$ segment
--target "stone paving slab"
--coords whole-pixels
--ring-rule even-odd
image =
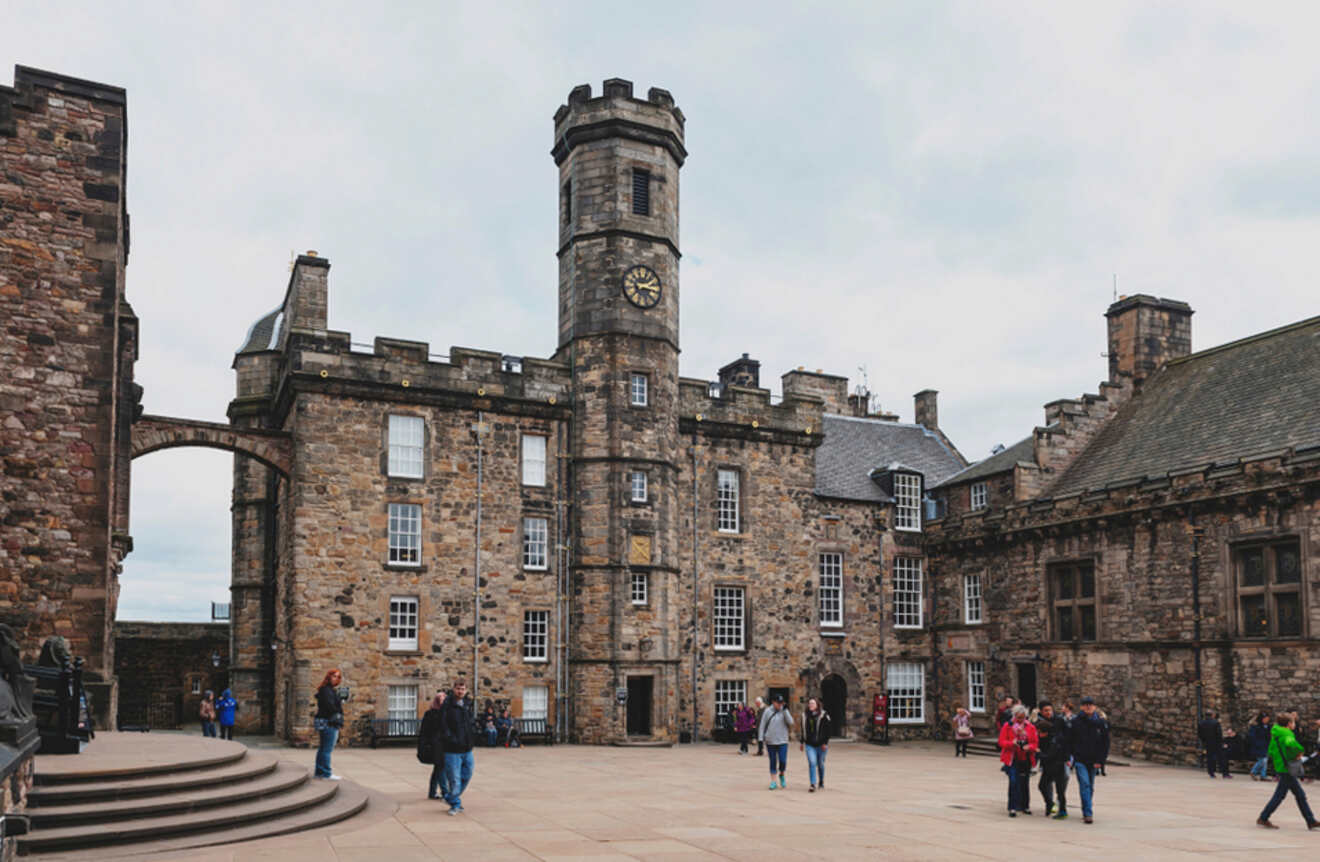
[[[332,830],[144,859],[186,858],[190,862],[463,860],[757,860],[780,857],[831,860],[999,860],[1009,855],[1046,853],[1050,858],[1112,858],[1130,860],[1314,860],[1320,852],[1320,831],[1308,832],[1291,800],[1275,814],[1276,833],[1258,829],[1253,821],[1275,787],[1246,779],[1210,780],[1199,770],[1135,763],[1098,780],[1095,824],[1082,823],[1075,781],[1068,787],[1072,819],[1058,822],[1041,817],[1039,797],[1032,789],[1036,816],[1009,819],[1004,811],[1006,782],[994,759],[952,757],[950,746],[914,742],[886,747],[836,742],[827,756],[827,790],[807,793],[805,757],[791,750],[788,790],[769,791],[766,758],[736,755],[736,747],[704,744],[661,749],[562,746],[477,750],[475,780],[463,799],[467,814],[449,818],[442,802],[425,800],[430,768],[417,763],[411,749],[341,749],[334,754],[335,771],[397,802],[393,815],[358,828],[351,822]],[[280,757],[311,762],[313,751],[285,748]],[[1314,806],[1320,802],[1320,785],[1308,784]]]

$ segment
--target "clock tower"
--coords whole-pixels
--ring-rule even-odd
[[[559,359],[571,365],[573,386],[571,557],[571,592],[568,630],[572,700],[568,719],[576,742],[595,743],[633,739],[676,739],[680,720],[677,699],[682,626],[691,593],[682,589],[677,536],[682,509],[678,478],[682,448],[678,437],[679,267],[678,227],[679,171],[685,158],[683,116],[668,92],[652,87],[645,100],[634,97],[631,82],[610,78],[597,98],[587,84],[574,88],[555,115],[554,159],[559,169]]]

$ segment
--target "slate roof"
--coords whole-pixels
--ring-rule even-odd
[[[815,492],[818,496],[885,503],[893,500],[869,476],[871,471],[896,462],[923,473],[927,487],[935,484],[963,467],[962,458],[936,434],[920,425],[826,414],[823,419],[824,440],[815,452],[816,478]]]
[[[1019,461],[1034,462],[1034,436],[1026,438],[999,452],[971,465],[943,480],[940,484],[944,486],[976,480],[992,475],[1012,470]]]
[[[1146,381],[1141,392],[1125,404],[1046,493],[1053,497],[1133,480],[1279,450],[1320,446],[1320,317],[1314,318],[1174,360]]]
[[[283,305],[268,313],[256,321],[250,328],[244,340],[243,344],[236,353],[242,354],[265,351],[274,349],[278,341],[279,329],[282,319]]]

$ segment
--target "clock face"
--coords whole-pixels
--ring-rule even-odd
[[[623,292],[626,298],[635,305],[641,308],[652,308],[659,302],[662,292],[662,285],[656,273],[648,267],[643,265],[637,265],[628,269],[623,275],[622,286]]]

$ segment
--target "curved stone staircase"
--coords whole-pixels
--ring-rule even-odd
[[[272,751],[249,750],[239,743],[190,737],[149,734],[98,734],[96,742],[80,755],[38,757],[36,781],[27,802],[32,832],[17,839],[19,855],[63,853],[95,848],[100,857],[123,853],[183,849],[278,835],[329,825],[357,814],[368,804],[368,792],[350,782],[311,779],[308,767],[280,760]],[[142,749],[135,758],[131,748]]]

